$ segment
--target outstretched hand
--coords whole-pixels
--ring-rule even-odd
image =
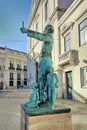
[[[27,33],[27,29],[25,27],[21,27],[23,28],[20,28],[21,32],[23,33]]]

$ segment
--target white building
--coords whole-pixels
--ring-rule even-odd
[[[19,51],[13,50],[8,48],[0,47],[0,89],[5,89],[10,88],[14,89],[12,88],[17,88],[17,86],[22,85],[27,85],[27,55],[28,57],[27,53],[24,53]]]
[[[32,0],[31,10],[30,15],[29,21],[29,25],[28,29],[37,31],[43,33],[44,27],[48,24],[52,24],[54,27],[54,37],[53,35],[54,40],[54,44],[52,54],[53,63],[55,72],[58,74],[59,79],[58,98],[67,98],[81,101],[82,102],[87,102],[87,90],[86,92],[87,86],[87,51],[86,53],[87,47],[87,35],[87,9],[86,4],[87,6],[87,1],[85,0]],[[39,41],[28,37],[28,51],[30,59],[34,61],[34,66],[36,66],[36,63],[39,62],[39,55],[41,48],[42,44],[43,43]],[[38,71],[36,71],[35,72],[33,76],[32,75],[33,74],[29,75],[34,79],[36,78],[32,77],[34,76],[36,77]],[[33,69],[34,67],[30,68]],[[36,69],[37,70],[37,66]]]

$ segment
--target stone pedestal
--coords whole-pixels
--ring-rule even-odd
[[[61,109],[56,109],[52,110],[45,108],[47,109],[40,108],[36,109],[32,110],[34,109],[29,110],[25,108],[22,105],[21,110],[21,130],[72,130],[71,119],[71,115],[70,111],[71,111],[69,108],[65,109],[67,108]]]

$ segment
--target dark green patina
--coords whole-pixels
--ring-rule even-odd
[[[58,88],[58,78],[56,73],[54,73],[54,70],[52,60],[52,54],[53,42],[54,44],[53,40],[53,36],[52,38],[54,31],[54,29],[52,25],[47,25],[44,30],[44,33],[40,33],[35,31],[29,30],[24,27],[24,23],[22,23],[21,33],[22,31],[22,33],[26,33],[28,37],[30,37],[34,38],[43,42],[42,47],[40,54],[39,64],[38,69],[38,82],[33,84],[32,86],[33,88],[33,94],[31,94],[30,101],[24,104],[24,106],[28,108],[32,108],[33,106],[34,110],[36,108],[45,107],[49,108],[54,109],[54,105],[55,101],[56,92],[55,90],[57,86]],[[38,93],[37,95],[37,91],[38,89]],[[33,95],[35,96],[32,96]],[[45,111],[45,108],[44,109]]]
[[[21,108],[25,111],[26,115],[31,116],[38,116],[42,115],[40,116],[45,115],[59,114],[64,114],[62,113],[66,114],[64,113],[70,113],[71,111],[71,109],[70,108],[66,108],[61,106],[57,106],[59,107],[54,109],[49,109],[49,107],[39,107],[39,109],[34,107],[33,109],[31,108],[29,108],[29,109],[24,106],[26,105],[21,105]]]

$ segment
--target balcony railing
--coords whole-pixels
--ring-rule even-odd
[[[27,81],[27,78],[24,78],[24,81]]]
[[[21,71],[23,69],[21,68],[17,68],[15,69]]]
[[[17,80],[21,80],[21,78],[19,77],[17,77]]]
[[[27,68],[24,68],[23,71],[27,71]]]
[[[66,64],[73,64],[74,66],[75,62],[76,59],[75,58],[77,57],[77,53],[76,52],[78,51],[71,49],[73,50],[70,50],[66,52],[65,52],[59,56],[59,65],[62,66]]]
[[[14,78],[12,77],[8,78],[11,80],[14,80]]]
[[[9,67],[10,70],[15,70],[15,68],[13,67]]]

